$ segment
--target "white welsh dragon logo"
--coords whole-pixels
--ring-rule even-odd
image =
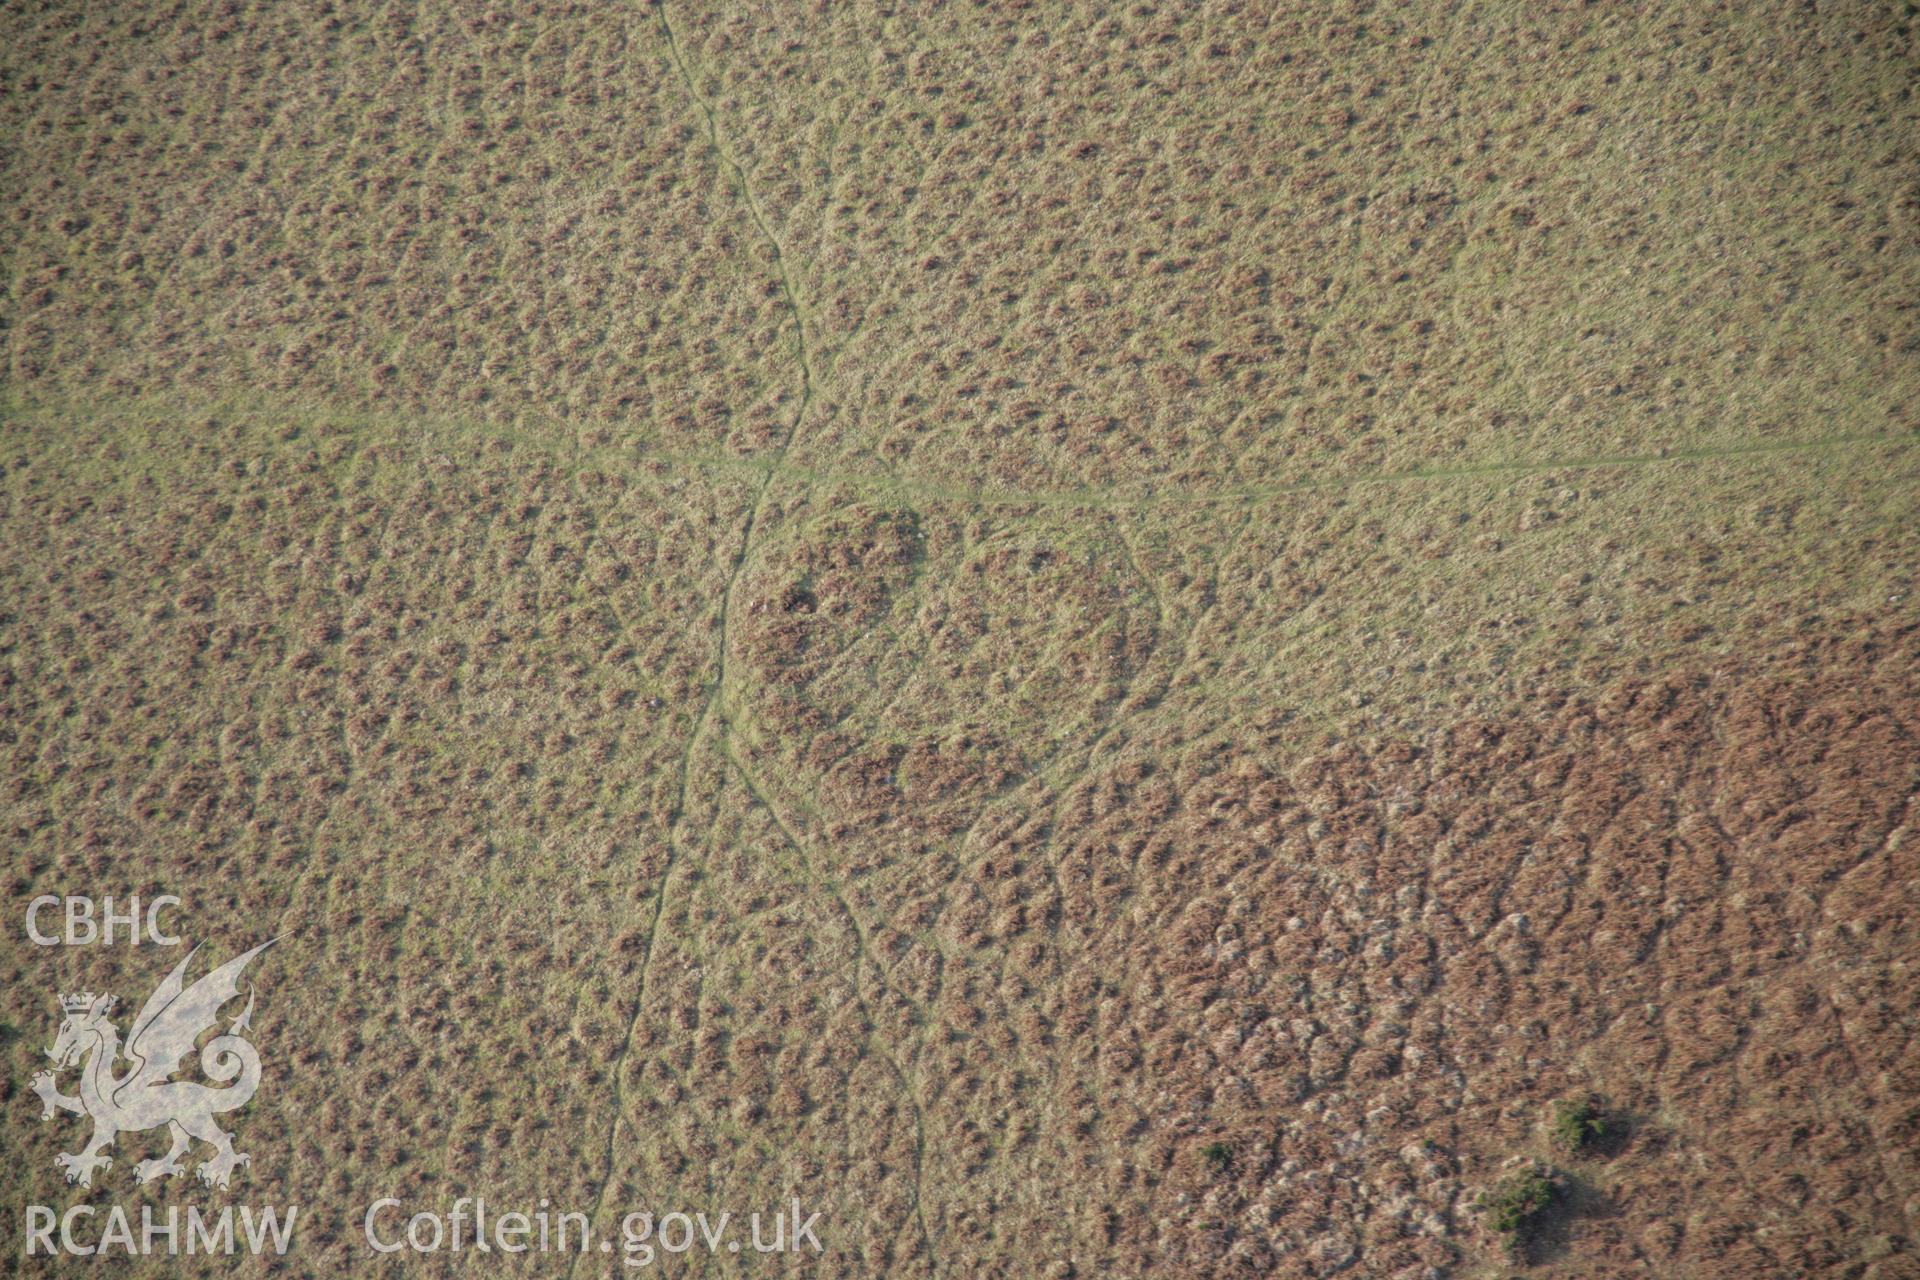
[[[163,1158],[139,1160],[134,1171],[139,1182],[185,1172],[180,1160],[195,1138],[212,1146],[216,1153],[196,1170],[202,1182],[226,1189],[235,1166],[250,1163],[250,1156],[235,1152],[230,1135],[215,1125],[214,1116],[242,1107],[254,1095],[261,1077],[260,1059],[253,1045],[239,1033],[248,1030],[254,1002],[250,987],[246,1008],[224,1033],[211,1039],[198,1051],[201,1068],[220,1088],[170,1078],[203,1032],[216,1026],[221,1005],[237,996],[240,972],[275,940],[268,941],[185,986],[182,978],[198,947],[180,962],[147,1000],[134,1021],[123,1051],[118,1029],[108,1019],[116,997],[89,993],[60,997],[64,1021],[49,1055],[61,1071],[83,1061],[78,1097],[59,1094],[52,1071],[37,1072],[31,1085],[44,1104],[43,1122],[59,1109],[90,1116],[96,1128],[83,1151],[55,1157],[68,1182],[90,1187],[94,1171],[113,1163],[101,1153],[119,1134],[168,1126],[173,1145]],[[131,1065],[116,1077],[115,1065],[124,1054]]]

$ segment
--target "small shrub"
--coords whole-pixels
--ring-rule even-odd
[[[1214,1142],[1203,1148],[1201,1154],[1216,1171],[1225,1170],[1231,1162],[1232,1156],[1231,1148],[1225,1142]]]
[[[1549,1170],[1538,1163],[1530,1164],[1513,1172],[1479,1197],[1478,1206],[1487,1216],[1489,1227],[1504,1235],[1514,1235],[1554,1199],[1557,1188]]]
[[[1593,1098],[1575,1100],[1562,1100],[1555,1103],[1551,1123],[1551,1135],[1554,1145],[1571,1154],[1580,1154],[1606,1135],[1607,1127],[1605,1113]]]

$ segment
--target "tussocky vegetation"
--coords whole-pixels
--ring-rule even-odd
[[[1557,1099],[1602,1095],[1623,1124],[1569,1207],[1529,1241],[1531,1275],[1904,1276],[1914,1263],[1920,1115],[1909,1044],[1920,718],[1920,360],[1914,16],[1900,5],[778,5],[270,5],[18,5],[0,42],[5,375],[0,415],[0,741],[10,884],[0,1222],[71,1199],[28,1084],[55,1032],[53,991],[149,992],[169,951],[31,946],[16,919],[42,893],[178,894],[169,925],[222,958],[282,934],[257,976],[261,1092],[239,1114],[235,1201],[308,1205],[286,1274],[451,1273],[455,1256],[373,1259],[354,1224],[373,1198],[581,1206],[604,1234],[631,1208],[821,1210],[819,1275],[1507,1275],[1513,1263],[1474,1208]],[[132,1136],[95,1192],[160,1204],[184,1192],[132,1186]],[[199,1258],[134,1260],[128,1274],[224,1274]],[[744,1275],[740,1259],[692,1255],[660,1270]]]

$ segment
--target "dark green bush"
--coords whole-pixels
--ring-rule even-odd
[[[1508,1175],[1492,1188],[1479,1197],[1478,1206],[1487,1216],[1489,1226],[1507,1236],[1516,1233],[1553,1201],[1557,1188],[1549,1170],[1535,1162]]]
[[[1596,1100],[1588,1098],[1575,1100],[1562,1100],[1555,1103],[1551,1123],[1551,1135],[1554,1145],[1571,1154],[1579,1154],[1604,1137],[1607,1130],[1605,1114]]]

